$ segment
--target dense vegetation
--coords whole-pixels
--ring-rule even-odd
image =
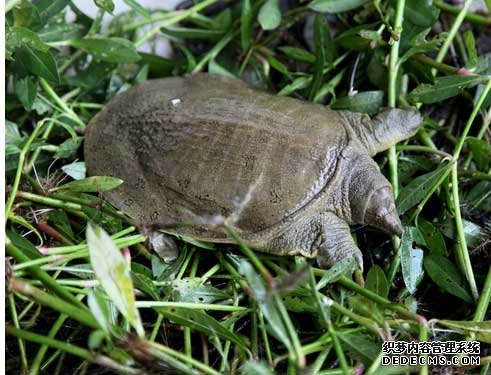
[[[112,0],[93,0],[100,9],[94,20],[68,0],[6,1],[6,125],[7,373],[52,374],[111,372],[124,374],[159,373],[338,374],[396,374],[417,372],[489,374],[491,331],[488,308],[491,294],[490,244],[491,176],[490,125],[491,119],[491,33],[490,0],[481,12],[469,8],[473,1],[465,0],[459,9],[439,0],[348,0],[281,1],[281,11],[276,0],[194,1],[175,11],[144,9],[135,0],[126,0],[133,10],[114,16]],[[236,76],[264,89],[341,109],[374,114],[383,106],[418,106],[426,118],[417,135],[375,158],[392,184],[405,227],[403,238],[391,238],[368,227],[353,228],[353,235],[365,256],[364,274],[348,259],[325,271],[311,261],[253,253],[236,237],[237,246],[216,246],[181,238],[179,259],[169,264],[152,252],[139,230],[129,219],[105,202],[101,193],[120,184],[115,178],[86,177],[82,149],[84,129],[92,117],[114,95],[143,80],[202,71]],[[385,340],[481,340],[481,366],[472,368],[381,366],[381,342]],[[170,41],[174,54],[170,59],[149,51],[164,39]]]

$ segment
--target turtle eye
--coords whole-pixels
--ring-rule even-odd
[[[396,235],[400,237],[402,235],[403,229],[402,225],[397,213],[392,193],[391,188],[387,186],[376,190],[371,196],[365,212],[364,221],[367,224]]]

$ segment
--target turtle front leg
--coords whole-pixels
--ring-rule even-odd
[[[333,213],[327,212],[321,216],[321,241],[318,248],[317,261],[321,268],[328,268],[337,262],[343,259],[353,257],[355,258],[358,265],[363,271],[363,257],[361,251],[355,244],[352,238],[350,228],[348,224]]]

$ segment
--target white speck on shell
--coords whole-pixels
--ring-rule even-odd
[[[170,101],[173,106],[177,106],[182,103],[182,100],[179,98],[172,98]]]

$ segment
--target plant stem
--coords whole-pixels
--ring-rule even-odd
[[[469,284],[472,295],[476,301],[479,297],[479,293],[476,284],[467,246],[467,242],[465,236],[460,208],[460,203],[458,183],[458,174],[457,163],[453,163],[452,168],[451,177],[452,183],[453,211],[454,209],[456,228],[457,228],[458,240],[456,245],[457,255],[462,270]],[[491,79],[489,79],[476,104],[455,147],[453,156],[454,160],[458,160],[466,138],[475,119],[483,103],[491,89]]]
[[[485,318],[487,313],[491,298],[491,265],[490,267],[482,289],[481,294],[478,301],[476,310],[474,316],[472,320],[476,322],[482,322]],[[473,341],[475,338],[475,332],[470,332],[468,339]]]
[[[473,0],[465,0],[462,8],[459,12],[449,32],[436,57],[436,62],[441,63],[445,57],[452,42],[459,30],[461,25],[464,20],[470,6]],[[436,73],[436,69],[431,70],[434,76]]]
[[[226,311],[230,312],[239,311],[248,311],[248,308],[240,306],[213,304],[196,303],[188,302],[157,301],[136,301],[136,307],[141,308],[158,308],[171,307],[192,309],[201,310]]]
[[[469,22],[480,25],[491,26],[491,17],[487,17],[472,13],[465,13],[464,19]],[[458,8],[448,4],[443,1],[439,0],[433,0],[433,5],[446,12],[454,15],[458,15],[461,10]]]
[[[17,279],[11,279],[11,285],[12,289],[21,294],[34,300],[39,304],[46,306],[56,311],[66,314],[72,318],[94,329],[100,329],[99,325],[90,312],[86,308],[82,309],[59,298],[34,287],[27,282]],[[77,300],[78,303],[81,303]]]
[[[140,375],[141,371],[118,363],[110,358],[102,355],[94,355],[89,351],[83,348],[54,339],[46,336],[23,330],[7,325],[5,329],[8,334],[33,342],[48,346],[54,348],[81,358],[87,361],[110,369],[117,373],[128,375]]]
[[[68,107],[66,103],[58,96],[54,90],[44,78],[39,77],[39,81],[41,85],[48,95],[67,113],[69,118],[73,120],[76,123],[83,128],[85,127],[85,124],[72,109]]]
[[[14,325],[18,330],[20,327],[18,316],[17,312],[13,293],[9,293],[7,301],[8,301],[8,305],[10,310],[10,315]],[[24,373],[29,373],[29,368],[27,360],[26,351],[24,341],[22,338],[18,337],[18,341],[19,351],[22,369]]]
[[[161,23],[156,26],[150,30],[140,39],[135,43],[136,48],[140,46],[145,42],[153,37],[158,34],[161,28],[166,27],[179,22],[184,19],[196,13],[210,5],[216,2],[218,0],[205,0],[184,11],[180,12],[175,12],[172,17],[166,19]]]
[[[430,66],[447,75],[453,75],[458,74],[459,69],[450,65],[445,64],[441,62],[439,62],[423,54],[416,54],[411,57],[411,58],[415,60],[417,60]]]

